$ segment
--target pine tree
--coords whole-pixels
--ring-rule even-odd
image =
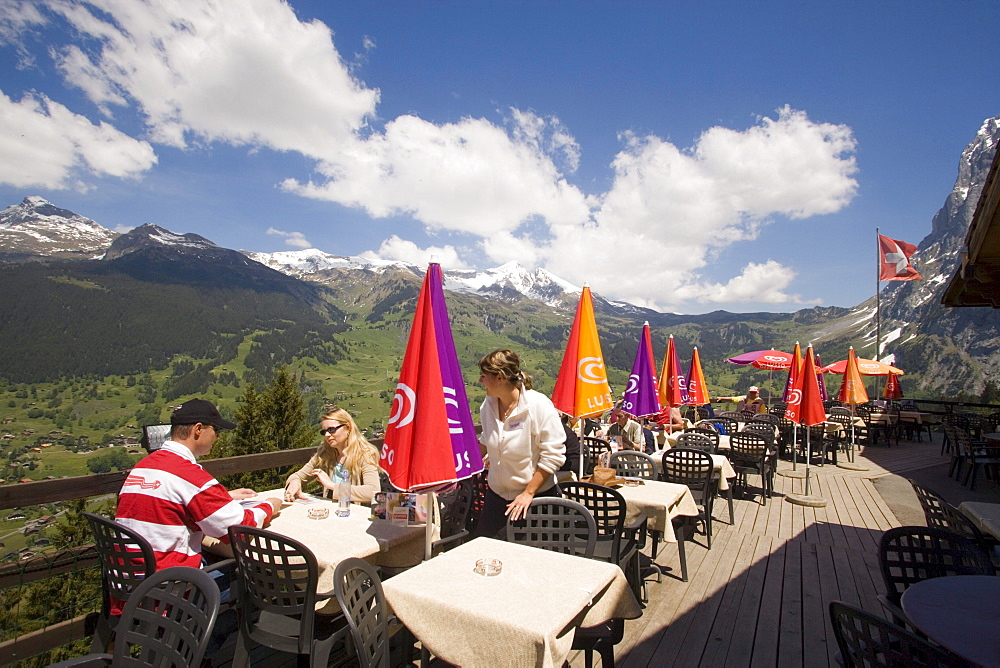
[[[237,427],[231,435],[224,438],[213,448],[212,457],[224,457],[292,449],[307,448],[315,444],[305,409],[304,399],[293,378],[284,367],[280,367],[269,386],[262,392],[257,391],[255,383],[249,382],[245,385],[235,416]],[[248,472],[226,477],[222,482],[229,488],[248,487],[259,491],[282,487],[289,472],[288,466],[283,468]]]

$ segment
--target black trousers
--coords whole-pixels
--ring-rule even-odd
[[[505,513],[510,502],[488,488],[485,495],[484,504],[476,529],[473,533],[473,537],[483,536],[500,540],[506,540],[506,530],[507,518]],[[536,493],[534,497],[561,497],[562,493],[557,483],[549,488]]]

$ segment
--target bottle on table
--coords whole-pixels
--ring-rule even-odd
[[[350,474],[346,467],[340,469],[339,474],[338,497],[338,505],[336,513],[338,517],[346,517],[350,515],[351,491]]]

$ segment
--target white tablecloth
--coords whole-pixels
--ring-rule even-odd
[[[964,502],[959,505],[959,510],[969,517],[978,527],[982,531],[1000,539],[1000,503],[978,502]]]
[[[361,558],[375,565],[390,566],[411,566],[420,562],[424,554],[425,526],[398,526],[387,520],[370,520],[371,507],[352,504],[350,517],[336,517],[336,503],[325,499],[307,503],[295,502],[283,504],[281,511],[266,528],[271,531],[295,539],[308,547],[316,557],[319,568],[318,591],[332,591],[334,571],[339,563],[349,557]],[[329,508],[329,517],[320,520],[308,519],[308,509],[318,507]],[[284,489],[261,492],[257,498],[283,497]],[[324,602],[325,609],[340,610],[335,600]]]
[[[649,518],[649,529],[661,531],[665,542],[677,542],[671,521],[676,516],[695,516],[699,514],[697,505],[688,487],[684,485],[649,480],[645,480],[643,485],[635,486],[622,486],[615,489],[626,499],[627,507],[626,524],[631,524],[644,514]]]
[[[711,455],[713,461],[715,474],[719,476],[719,490],[724,491],[728,490],[730,486],[728,480],[736,477],[736,473],[732,467],[730,461],[725,455],[717,454]],[[651,457],[653,458],[655,468],[658,473],[662,472],[662,455],[669,450],[663,450],[652,453]]]
[[[479,537],[383,582],[387,602],[401,622],[434,654],[448,662],[468,668],[477,666],[560,667],[570,652],[576,626],[594,626],[613,618],[638,618],[642,611],[618,565]],[[499,575],[488,577],[473,572],[477,559],[499,559],[503,565]]]

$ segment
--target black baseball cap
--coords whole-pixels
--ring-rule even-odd
[[[206,400],[198,399],[193,399],[173,408],[170,421],[171,425],[189,425],[199,423],[210,425],[218,429],[235,429],[238,425],[224,419],[214,404]]]

